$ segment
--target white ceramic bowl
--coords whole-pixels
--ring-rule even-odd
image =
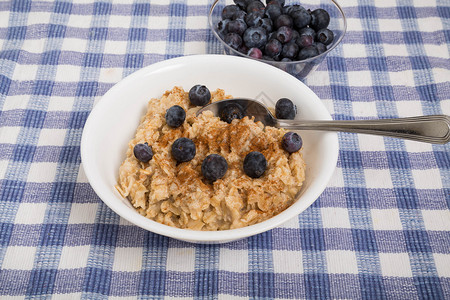
[[[258,224],[238,229],[219,231],[197,231],[175,228],[155,222],[142,216],[136,212],[127,199],[123,198],[114,187],[117,181],[119,167],[124,159],[128,143],[133,137],[141,117],[145,114],[147,101],[152,98],[159,98],[165,91],[181,85],[187,92],[194,84],[203,84],[212,90],[219,88],[236,97],[256,98],[272,108],[279,98],[286,97],[292,99],[300,111],[296,118],[324,120],[332,118],[316,94],[297,79],[285,72],[272,66],[257,61],[235,56],[215,55],[194,55],[167,60],[148,66],[130,75],[112,87],[94,107],[84,127],[81,145],[81,154],[84,170],[92,187],[105,204],[122,217],[135,225],[158,234],[190,242],[207,243],[221,243],[248,237],[271,229],[298,215],[313,203],[324,190],[335,168],[338,154],[338,141],[336,133],[305,131],[300,133],[303,140],[303,155],[307,165],[306,179],[295,203],[277,216]]]

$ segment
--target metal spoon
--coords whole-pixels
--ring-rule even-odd
[[[334,121],[326,120],[294,120],[276,119],[266,106],[255,100],[249,99],[229,99],[212,103],[204,107],[197,112],[198,115],[205,111],[212,111],[215,116],[219,116],[220,112],[226,105],[237,104],[244,110],[244,114],[248,116],[254,116],[256,121],[261,121],[264,125],[293,130],[306,130],[335,131],[379,135],[400,138],[423,142],[438,144],[447,144],[450,140],[450,117],[446,115],[433,115],[402,118],[369,120]]]

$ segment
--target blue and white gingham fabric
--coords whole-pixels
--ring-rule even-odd
[[[176,56],[223,52],[207,27],[207,14],[212,1],[204,0],[73,1],[31,0],[0,1],[0,299],[89,299],[250,299],[450,299],[450,145],[434,145],[366,135],[340,134],[340,154],[337,168],[326,190],[310,208],[281,227],[253,237],[224,245],[197,245],[182,242],[144,231],[121,219],[100,201],[87,182],[80,159],[80,141],[83,125],[95,102],[115,83],[141,67]],[[399,117],[444,113],[450,115],[450,2],[446,0],[341,0],[341,4],[348,18],[348,31],[343,43],[330,54],[315,73],[305,81],[321,98],[335,119],[353,119]]]

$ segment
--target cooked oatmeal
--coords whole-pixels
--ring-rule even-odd
[[[125,161],[120,166],[117,190],[132,203],[139,213],[153,220],[171,226],[196,230],[224,230],[242,227],[261,222],[281,212],[291,205],[300,189],[305,178],[305,165],[300,151],[290,154],[281,148],[281,139],[287,131],[263,125],[247,117],[240,120],[236,119],[230,125],[207,111],[196,117],[196,113],[200,107],[195,107],[190,104],[188,93],[179,87],[175,87],[170,91],[166,91],[160,99],[152,99],[148,102],[147,113],[143,117],[134,137],[129,143]],[[200,165],[206,156],[214,153],[219,154],[225,158],[228,164],[228,169],[224,177],[210,183],[203,178]],[[262,177],[255,179],[251,178],[244,173],[242,165],[246,154],[252,151],[260,151],[267,160],[267,168]],[[187,137],[194,141],[196,148],[196,155],[190,162],[176,163],[171,154],[171,145],[179,137]],[[178,128],[169,127],[165,120],[165,111],[173,105],[178,105],[186,109],[186,121]],[[154,156],[148,163],[138,162],[133,153],[133,149],[136,144],[146,142],[152,146]],[[222,89],[211,92],[211,102],[230,98]]]

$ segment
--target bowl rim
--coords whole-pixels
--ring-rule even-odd
[[[214,9],[221,0],[215,0],[213,4],[211,5],[208,16],[208,20],[209,26],[214,35],[222,45],[234,54],[243,57],[259,61],[276,66],[297,65],[295,64],[313,62],[317,60],[324,59],[327,55],[330,52],[338,46],[341,42],[346,34],[347,28],[347,19],[345,14],[342,8],[336,0],[330,0],[331,3],[333,3],[341,14],[343,20],[344,26],[342,34],[338,39],[332,46],[322,53],[316,56],[307,59],[296,61],[289,61],[285,62],[279,61],[271,61],[263,59],[254,58],[246,54],[240,52],[225,43],[219,35],[215,29],[212,17]]]
[[[133,224],[151,232],[181,240],[196,243],[222,243],[249,237],[270,230],[286,222],[301,213],[315,202],[325,189],[336,167],[339,150],[338,136],[336,132],[326,132],[332,142],[334,150],[330,158],[331,163],[325,166],[324,176],[320,183],[315,183],[317,186],[313,195],[309,197],[309,201],[302,201],[296,200],[292,205],[282,212],[262,222],[241,228],[217,231],[200,231],[176,228],[156,222],[140,214],[131,208],[124,210],[125,203],[106,197],[104,188],[96,184],[94,163],[89,164],[93,159],[89,152],[91,148],[89,144],[93,132],[90,128],[99,114],[108,107],[108,98],[113,97],[115,91],[119,90],[129,82],[144,75],[152,73],[157,73],[159,69],[172,66],[187,61],[194,64],[198,61],[221,59],[230,61],[230,63],[245,63],[250,67],[256,64],[260,67],[267,68],[269,72],[274,72],[281,76],[288,78],[308,89],[320,100],[314,92],[302,82],[291,75],[275,67],[270,65],[236,56],[204,54],[206,55],[197,55],[183,56],[162,61],[146,66],[122,79],[113,86],[100,98],[91,111],[83,129],[80,148],[84,172],[91,186],[100,199],[110,208],[121,217]],[[330,120],[332,115],[325,108]]]

